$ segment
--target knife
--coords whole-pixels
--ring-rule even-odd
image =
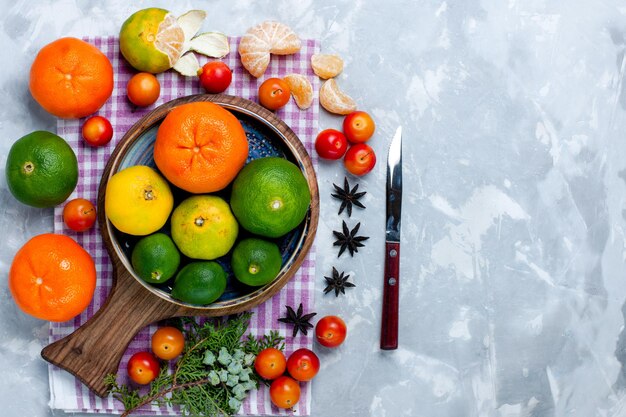
[[[399,125],[391,142],[388,153],[386,191],[386,227],[384,281],[382,315],[380,348],[384,350],[392,350],[398,348],[398,317],[400,272],[399,268],[400,252],[400,229],[402,193],[402,127]]]

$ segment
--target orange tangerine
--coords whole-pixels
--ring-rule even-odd
[[[81,118],[96,112],[111,96],[113,88],[113,70],[109,59],[95,46],[76,38],[66,37],[57,40],[45,46],[40,50],[31,66],[29,88],[34,99],[47,111],[55,116],[63,118]]]
[[[223,189],[233,180],[245,163],[248,156],[248,141],[244,130],[240,122],[232,113],[218,105],[210,102],[194,102],[179,106],[170,111],[158,129],[154,151],[154,159],[158,168],[169,181],[181,189],[193,193],[209,193]]]
[[[15,254],[9,273],[9,288],[16,303],[24,312],[40,319],[61,322],[69,320],[81,313],[90,303],[93,297],[96,283],[96,271],[93,259],[81,246],[68,236],[48,233],[33,237]]]

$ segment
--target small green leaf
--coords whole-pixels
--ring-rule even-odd
[[[214,354],[209,350],[208,349],[205,353],[203,361],[204,364],[209,366],[213,366],[216,360],[216,358]]]

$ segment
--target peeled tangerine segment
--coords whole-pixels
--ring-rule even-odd
[[[184,32],[177,22],[176,18],[172,15],[168,14],[160,25],[154,42],[154,46],[169,57],[170,66],[173,66],[180,57],[182,55],[184,42]]]
[[[282,78],[288,85],[296,103],[300,109],[306,109],[311,106],[313,99],[313,89],[311,84],[305,76],[298,74],[290,74]]]
[[[341,73],[343,69],[344,63],[342,59],[339,55],[333,54],[314,54],[311,58],[311,65],[314,72],[317,76],[323,79],[327,79],[332,78],[336,76]]]
[[[249,29],[240,41],[238,49],[242,64],[254,77],[258,78],[264,74],[270,61],[270,54],[287,55],[295,53],[299,51],[301,47],[301,41],[297,35],[291,28],[284,24],[273,21],[266,21]]]
[[[323,83],[320,89],[319,97],[321,106],[329,112],[342,115],[346,115],[356,110],[357,108],[356,102],[346,94],[340,90],[334,79],[329,79]]]

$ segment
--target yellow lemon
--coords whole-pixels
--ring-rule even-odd
[[[173,196],[169,186],[165,179],[152,168],[145,166],[132,166],[116,173],[108,180],[105,197],[105,215],[118,230],[128,234],[141,236],[150,234],[160,229],[166,222],[173,207]]]

